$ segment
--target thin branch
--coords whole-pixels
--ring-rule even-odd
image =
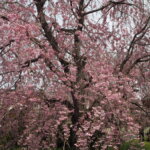
[[[85,6],[84,5],[84,10],[87,6],[88,8],[88,6],[92,0],[89,0]]]
[[[0,47],[1,50],[0,54],[2,55],[3,52],[5,48],[9,46],[14,42],[15,42],[15,40],[11,40],[5,45]]]
[[[8,74],[16,72],[14,71],[5,71],[7,72],[0,73],[0,77],[1,76]]]
[[[0,18],[1,18],[6,21],[10,21],[9,20],[6,16],[2,16],[1,14]]]
[[[74,34],[76,30],[77,29],[69,29],[61,28],[60,31],[66,32]]]
[[[85,16],[89,14],[93,13],[104,10],[106,8],[111,5],[113,4],[110,2],[109,3],[97,9],[93,10],[83,13],[84,17]]]
[[[132,6],[135,4],[123,2],[125,1],[123,0],[119,2],[110,1],[105,5],[100,7],[100,8],[86,12],[82,15],[85,15],[83,16],[93,13],[104,10],[106,8],[111,5],[115,6],[116,5],[127,5]]]
[[[129,74],[129,73],[135,66],[136,65],[139,63],[146,62],[150,61],[150,55],[145,55],[147,56],[144,56],[135,60],[134,62],[129,68],[126,73]]]
[[[133,102],[130,103],[136,106],[142,110],[147,116],[150,116],[150,112],[147,112],[140,104]]]
[[[28,60],[23,64],[21,68],[29,67],[31,63],[32,63],[36,62],[40,59],[44,57],[41,55],[40,55],[36,58],[34,58],[30,60]]]

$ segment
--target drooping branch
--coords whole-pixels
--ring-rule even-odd
[[[142,29],[141,27],[141,30],[135,34],[131,42],[130,43],[129,47],[127,51],[127,53],[124,60],[122,62],[120,66],[120,71],[122,72],[124,68],[124,67],[131,57],[133,53],[134,47],[136,43],[137,42],[141,40],[143,38],[147,31],[149,27],[148,25],[149,25],[150,20],[150,16],[149,16],[144,25]]]

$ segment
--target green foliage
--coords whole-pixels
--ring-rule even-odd
[[[108,146],[107,150],[113,150],[113,148],[109,147]]]
[[[146,127],[148,128],[145,128],[144,133],[144,140],[146,141],[150,140],[149,137],[150,139],[149,135],[150,137],[150,127]]]

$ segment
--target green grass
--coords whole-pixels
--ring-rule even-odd
[[[150,150],[150,142],[144,142],[145,144],[144,148],[146,149],[144,150]]]
[[[142,149],[146,150],[150,150],[150,142],[145,141],[144,144],[143,148],[138,140],[132,140],[127,142],[126,142],[120,146],[120,150],[127,150],[131,149],[129,150],[133,149],[130,147],[134,146],[133,147],[137,149],[135,150],[142,150]],[[11,150],[21,150],[21,148],[16,148],[18,147],[14,148],[16,147],[9,149]],[[106,149],[109,150],[113,150],[113,148],[109,147],[111,148]],[[61,149],[55,149],[58,150],[63,150]],[[1,146],[0,148],[1,150]]]
[[[142,149],[146,150],[150,150],[150,142],[146,142],[145,140],[144,145],[143,147],[138,140],[130,140],[132,141],[125,142],[125,143],[121,145],[119,150],[130,150],[128,149],[132,150],[136,149],[137,150],[142,150]],[[106,150],[113,150],[113,148],[109,148]]]
[[[132,146],[139,150],[143,150],[142,149],[146,150],[150,150],[150,142],[144,142],[144,146],[141,146],[140,142],[137,140],[133,140],[128,142],[127,142],[123,144],[122,145],[120,148],[120,150],[129,150],[130,147],[130,150]]]

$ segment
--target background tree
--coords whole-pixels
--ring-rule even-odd
[[[4,114],[10,109],[16,108],[16,118],[18,122],[17,126],[21,127],[23,131],[17,133],[18,138],[17,140],[18,144],[28,147],[28,149],[38,149],[59,148],[75,150],[78,149],[105,149],[109,146],[116,148],[125,140],[130,137],[138,134],[139,126],[135,121],[135,112],[130,110],[137,99],[141,100],[140,92],[135,92],[135,89],[141,89],[141,74],[145,74],[146,82],[149,85],[149,79],[150,70],[149,66],[150,60],[150,54],[149,47],[150,41],[149,36],[150,32],[150,14],[149,1],[143,0],[137,0],[133,1],[129,0],[104,1],[100,0],[60,0],[56,1],[42,0],[3,0],[0,4],[0,71],[0,85],[2,90],[1,99],[1,105],[2,111],[0,115],[3,121],[10,122],[9,117],[4,117]],[[4,127],[2,123],[1,128],[6,132]],[[20,125],[22,119],[24,126]],[[21,109],[17,110],[17,105]],[[22,115],[21,119],[18,114]],[[11,91],[9,95],[7,91]]]

